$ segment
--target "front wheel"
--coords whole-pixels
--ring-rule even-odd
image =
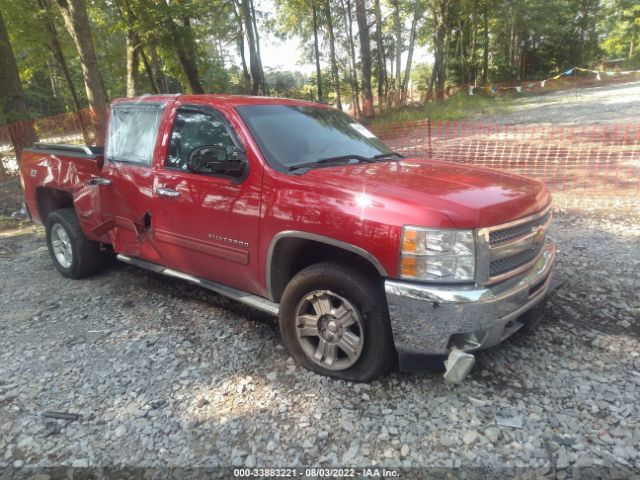
[[[369,381],[393,368],[396,357],[386,302],[381,282],[368,278],[360,272],[335,263],[326,262],[310,266],[298,273],[287,286],[282,296],[279,321],[283,343],[293,358],[306,368],[321,374],[359,382]]]

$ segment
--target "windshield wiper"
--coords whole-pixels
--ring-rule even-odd
[[[375,161],[375,157],[371,158],[353,154],[351,155],[346,155],[324,158],[317,160],[313,162],[308,162],[297,164],[292,165],[288,167],[288,171],[292,171],[307,168],[312,168],[329,164],[340,163],[351,160],[356,160],[362,163],[371,163]]]
[[[387,152],[389,153],[384,153],[378,154],[372,157],[372,159],[377,160],[382,160],[387,159],[392,157],[401,158],[405,158],[405,156],[397,152]]]

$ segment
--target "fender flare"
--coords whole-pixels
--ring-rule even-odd
[[[273,299],[272,284],[272,267],[274,252],[279,241],[286,238],[292,238],[315,241],[336,247],[355,254],[361,257],[370,263],[382,277],[387,277],[388,275],[385,269],[379,260],[374,255],[363,249],[352,244],[321,235],[302,231],[288,230],[276,234],[272,239],[269,246],[266,262],[265,274],[266,278],[266,287],[269,296]]]

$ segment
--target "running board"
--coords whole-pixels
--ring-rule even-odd
[[[277,316],[279,312],[279,304],[270,301],[266,299],[244,291],[203,279],[150,262],[121,254],[117,255],[118,260],[153,272],[180,279],[190,282],[229,298],[262,311],[272,315]]]

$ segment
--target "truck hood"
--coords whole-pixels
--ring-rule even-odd
[[[445,215],[453,226],[460,228],[477,228],[505,223],[538,212],[550,202],[549,192],[541,182],[525,177],[471,165],[435,161],[422,158],[407,158],[403,160],[313,169],[298,178],[305,183],[310,182],[320,191],[324,185],[352,195],[356,191],[360,201],[393,214],[399,223],[436,226],[433,221],[435,216]],[[443,226],[447,223],[442,217],[438,223]]]

